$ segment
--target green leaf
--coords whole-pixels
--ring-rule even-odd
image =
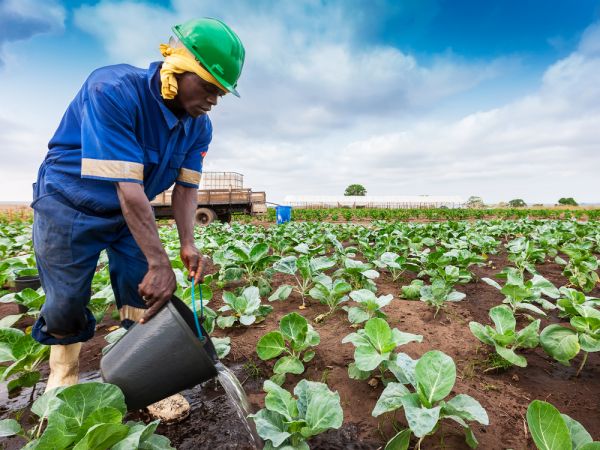
[[[297,259],[295,256],[289,256],[281,259],[274,263],[273,268],[275,270],[278,272],[290,275],[294,275],[297,271],[297,267],[296,263]]]
[[[270,410],[278,413],[285,417],[288,421],[292,421],[298,414],[298,410],[296,405],[296,401],[288,391],[280,387],[276,384],[269,380],[265,380],[263,387],[264,391],[268,393],[265,398],[265,407]]]
[[[307,351],[303,356],[302,361],[304,362],[308,362],[312,360],[316,354],[315,351]]]
[[[472,321],[468,323],[470,330],[474,336],[482,342],[488,345],[496,345],[493,339],[487,332],[486,327],[476,322]]]
[[[486,411],[477,400],[466,394],[459,394],[446,403],[443,408],[444,415],[447,410],[449,415],[457,415],[462,418],[469,421],[476,421],[483,425],[489,425],[489,419]]]
[[[411,429],[404,429],[398,433],[391,439],[389,440],[384,449],[385,450],[408,450],[410,443]]]
[[[411,394],[409,391],[402,383],[390,382],[385,388],[378,400],[372,412],[373,417],[377,417],[383,414],[397,409],[402,406],[401,398],[405,395]]]
[[[107,423],[103,423],[92,426],[81,440],[73,448],[73,450],[104,450],[113,446],[127,436],[129,430],[127,426],[123,424]]]
[[[396,345],[392,340],[392,332],[387,322],[383,319],[377,318],[373,318],[366,323],[364,328],[365,332],[371,343],[379,353],[385,353],[394,349]]]
[[[418,335],[401,331],[395,328],[392,331],[392,339],[394,343],[398,346],[403,345],[410,342],[422,342],[423,338],[422,335]]]
[[[269,247],[268,244],[263,242],[264,243],[259,243],[253,246],[251,250],[249,255],[250,259],[254,262],[257,262],[262,258],[267,255],[269,251]]]
[[[296,374],[300,374],[304,372],[304,366],[302,362],[297,357],[289,356],[284,356],[278,360],[274,366],[273,371],[276,374],[284,374],[289,373]]]
[[[116,385],[92,382],[69,386],[56,394],[57,399],[61,401],[60,405],[49,413],[47,427],[40,439],[40,445],[44,448],[65,448],[75,442],[79,431],[88,416],[97,410],[108,407],[116,409],[124,415],[126,411],[126,407],[123,394]]]
[[[9,328],[0,328],[0,362],[14,361],[17,359],[13,352],[13,348],[16,344],[25,334],[21,331],[17,329]]]
[[[416,386],[416,381],[415,370],[417,361],[414,360],[409,356],[403,353],[394,354],[394,358],[388,363],[388,368],[395,376],[400,383],[405,384],[411,384],[412,386]]]
[[[533,439],[536,445],[539,450],[572,450],[572,445],[569,430],[558,410],[552,404],[539,400],[533,400],[530,404],[527,410],[527,423]]]
[[[563,364],[568,365],[570,360],[574,358],[580,351],[580,345],[578,339],[577,332],[568,328],[556,324],[552,324],[545,328],[540,335],[540,342],[544,350],[550,355]]]
[[[16,420],[12,419],[4,419],[0,421],[0,437],[6,437],[16,435],[22,433],[23,431],[20,424]]]
[[[573,419],[565,414],[560,414],[568,428],[571,439],[573,450],[577,450],[584,445],[593,442],[593,438],[591,436],[579,422]]]
[[[376,302],[377,298],[375,294],[371,291],[367,289],[361,289],[354,291],[350,292],[349,296],[355,301],[361,303],[372,302]]]
[[[254,421],[257,432],[262,439],[266,441],[271,441],[274,447],[278,447],[292,435],[287,430],[287,426],[284,422],[284,416],[276,412],[265,409],[261,409],[258,413],[248,416]]]
[[[293,289],[293,287],[289,285],[280,285],[276,290],[268,299],[270,301],[277,301],[286,300],[289,296],[291,293]]]
[[[529,324],[528,326],[519,331],[516,335],[515,345],[526,348],[535,348],[539,343],[539,332],[540,320],[538,319]]]
[[[273,331],[268,333],[261,337],[257,344],[257,354],[262,360],[266,360],[274,358],[280,355],[285,349],[285,344],[283,336],[279,331]]]
[[[212,337],[211,340],[216,352],[219,359],[225,358],[229,353],[231,349],[230,342],[230,337],[225,337],[221,338],[217,337]]]
[[[522,356],[516,354],[513,350],[499,345],[495,345],[495,349],[498,354],[504,359],[514,365],[521,367],[527,367],[527,360]]]
[[[221,329],[228,328],[233,326],[236,320],[235,316],[218,316],[216,320],[217,324]]]
[[[277,385],[280,386],[285,382],[286,374],[274,374],[268,379]]]
[[[506,334],[507,331],[515,331],[516,321],[514,315],[512,311],[508,306],[504,305],[500,305],[490,309],[489,315],[496,327],[496,331],[500,334]]]
[[[303,416],[307,426],[301,430],[302,436],[306,438],[319,434],[331,428],[337,429],[342,426],[343,418],[343,412],[340,403],[339,393],[330,391],[326,384],[301,380],[293,391],[298,397],[298,410],[301,416]]]
[[[378,367],[381,362],[389,358],[389,353],[382,355],[372,346],[365,346],[361,345],[361,346],[356,347],[354,355],[356,367],[362,371],[371,371]]]
[[[284,316],[280,321],[280,329],[284,337],[288,338],[291,342],[302,343],[305,341],[308,330],[308,321],[298,313],[294,312]]]
[[[368,320],[370,316],[369,313],[358,307],[351,307],[347,309],[348,313],[348,320],[353,324],[357,324],[362,323]]]
[[[348,374],[351,379],[361,380],[365,380],[369,378],[371,371],[363,371],[359,369],[358,368],[355,363],[350,363],[348,366]]]
[[[423,407],[420,403],[418,394],[407,394],[400,399],[405,410],[405,416],[412,432],[418,437],[420,438],[430,433],[435,427],[439,419],[441,407],[427,408]]]
[[[430,405],[445,398],[451,391],[454,385],[456,376],[456,367],[452,358],[440,351],[429,351],[422,356],[417,362],[415,371],[417,382],[417,392],[423,395]]]

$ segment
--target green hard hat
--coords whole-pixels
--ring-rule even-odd
[[[192,19],[180,25],[175,25],[172,30],[184,45],[221,84],[230,92],[239,97],[236,87],[244,64],[245,52],[244,46],[238,36],[226,24],[219,20],[211,18]]]

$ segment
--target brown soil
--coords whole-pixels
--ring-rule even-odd
[[[536,449],[526,429],[525,417],[527,406],[533,399],[548,400],[562,412],[581,422],[596,440],[600,440],[600,353],[590,354],[586,365],[579,378],[574,378],[581,355],[574,360],[571,367],[561,366],[539,348],[524,352],[528,362],[527,368],[514,367],[502,372],[484,372],[488,350],[468,330],[469,321],[489,323],[488,312],[490,308],[501,303],[503,295],[483,282],[473,282],[457,288],[468,295],[464,301],[450,305],[435,318],[431,309],[422,302],[397,299],[400,286],[409,282],[410,278],[394,283],[388,275],[382,274],[377,283],[380,295],[392,293],[396,298],[386,309],[390,325],[404,331],[423,335],[424,343],[411,343],[401,348],[415,359],[428,350],[438,349],[453,357],[457,365],[457,382],[451,395],[466,393],[478,399],[487,411],[490,419],[490,426],[473,425],[481,449]],[[330,431],[310,441],[311,449],[380,449],[392,435],[392,413],[374,419],[371,412],[382,390],[382,386],[371,387],[366,381],[355,381],[348,377],[347,366],[353,359],[354,346],[341,343],[342,338],[355,330],[348,323],[345,311],[339,311],[323,323],[313,324],[321,338],[314,360],[308,363],[304,378],[327,383],[331,389],[339,392],[344,410],[344,426],[339,430]],[[194,408],[191,417],[179,424],[159,427],[159,432],[169,437],[177,449],[213,448],[218,449],[238,449],[250,448],[242,427],[225,398],[223,389],[212,381],[184,393]],[[233,350],[225,360],[242,381],[253,407],[263,407],[262,381],[272,373],[273,361],[264,362],[257,358],[255,344],[263,334],[277,328],[279,318],[294,310],[311,320],[327,308],[313,302],[306,310],[299,310],[300,298],[295,292],[286,302],[273,302],[274,311],[265,321],[249,328],[215,329],[214,336],[231,336]],[[108,319],[101,323],[94,339],[84,345],[81,369],[90,380],[97,374],[101,348],[106,344],[102,337],[115,322]],[[441,430],[423,442],[422,449],[466,449],[461,428],[452,422],[444,422]],[[5,392],[0,391],[0,418],[14,417],[16,412],[26,406],[30,393],[28,389],[13,399],[7,399]],[[492,277],[503,267],[510,265],[504,255],[491,255],[489,265],[473,269],[477,277]],[[567,284],[560,267],[552,262],[537,267],[542,274],[558,285]],[[19,448],[23,441],[15,439],[0,439],[7,448]],[[284,386],[290,390],[302,377],[289,375]],[[210,306],[216,309],[221,305],[221,291],[217,289]],[[542,320],[542,327],[559,320],[554,312]],[[279,273],[274,278],[274,285],[292,281]],[[1,305],[0,316],[10,313],[11,305]],[[395,417],[405,426],[403,414],[399,412]],[[133,419],[145,418],[143,414],[132,414]],[[600,288],[591,293],[600,298]],[[27,423],[29,416],[23,415],[22,422]],[[519,327],[526,323],[526,319],[520,319]],[[207,272],[216,270],[211,265]]]

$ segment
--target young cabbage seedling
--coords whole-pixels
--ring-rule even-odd
[[[558,289],[549,281],[540,275],[535,275],[529,280],[525,281],[522,274],[515,268],[510,267],[505,269],[498,277],[506,278],[505,285],[502,287],[495,281],[488,278],[481,278],[485,283],[498,289],[501,293],[505,295],[503,302],[509,305],[514,312],[522,310],[536,313],[541,315],[546,316],[545,312],[531,303],[539,303],[544,309],[549,310],[556,309],[555,305],[542,297],[542,295],[555,299],[560,296]]]
[[[365,380],[371,376],[372,371],[379,368],[379,375],[384,383],[386,383],[385,373],[388,369],[394,373],[397,369],[399,355],[394,350],[399,346],[411,342],[422,342],[422,336],[403,332],[395,328],[391,329],[389,325],[384,319],[378,318],[372,318],[366,322],[364,329],[359,330],[346,336],[341,343],[352,343],[355,347],[354,357],[355,361],[348,366],[348,373],[351,379]]]
[[[433,279],[431,285],[423,285],[420,290],[420,300],[435,308],[434,318],[436,317],[440,309],[444,307],[446,302],[457,302],[463,300],[467,295],[455,290],[454,290],[452,285],[448,285],[443,279]]]
[[[584,293],[580,292],[575,289],[569,288],[563,286],[559,289],[561,296],[556,302],[561,317],[569,317],[583,316],[596,317],[600,318],[600,299],[586,296]]]
[[[392,277],[393,281],[397,281],[403,274],[407,270],[417,273],[419,270],[418,262],[414,261],[411,259],[397,254],[393,252],[385,252],[378,258],[372,262],[380,269],[385,269],[389,271]]]
[[[238,321],[243,325],[248,326],[256,322],[263,321],[266,315],[272,311],[272,306],[268,305],[262,305],[258,288],[254,286],[250,286],[245,288],[240,296],[236,296],[233,292],[223,291],[223,300],[225,305],[218,309],[219,312],[226,312],[231,311],[233,315],[227,316],[220,315],[216,320],[217,325],[221,328],[227,328],[231,327]]]
[[[319,315],[314,319],[317,323],[322,321],[337,310],[340,306],[340,305],[348,300],[348,296],[347,295],[352,289],[351,285],[342,279],[338,279],[332,280],[332,278],[326,275],[322,274],[316,278],[314,287],[309,291],[309,295],[313,298],[328,306],[330,311]]]
[[[8,366],[0,366],[0,382],[7,382],[7,389],[9,392],[19,388],[35,386],[39,380],[41,375],[38,369],[41,364],[49,358],[50,346],[40,344],[33,339],[30,334],[27,334],[20,330],[12,328],[0,328],[0,363],[7,362],[12,363]]]
[[[424,282],[419,279],[415,279],[408,285],[402,286],[401,290],[402,294],[402,298],[409,300],[416,300],[420,298],[420,289],[424,286]]]
[[[527,361],[523,356],[516,354],[516,350],[520,348],[535,348],[539,343],[539,333],[540,319],[536,320],[518,332],[516,332],[516,321],[512,310],[507,305],[501,305],[490,309],[489,315],[495,325],[495,329],[488,325],[483,325],[473,321],[468,324],[471,331],[481,342],[494,347],[497,354],[510,365],[516,365],[520,367],[527,367]],[[486,370],[491,370],[503,367],[503,365],[497,365]]]
[[[534,400],[529,405],[527,411],[527,424],[532,437],[538,450],[596,450],[600,449],[600,441],[593,441],[592,437],[579,422],[565,414],[561,414],[552,404],[538,400]]]
[[[488,425],[489,421],[487,413],[477,400],[465,394],[460,394],[447,401],[445,399],[451,392],[454,386],[456,377],[456,366],[451,357],[439,351],[429,351],[420,358],[414,366],[408,365],[404,366],[406,378],[397,382],[390,382],[385,388],[377,402],[372,414],[375,418],[387,412],[403,408],[410,430],[419,439],[416,448],[420,450],[420,445],[426,436],[434,434],[438,430],[441,420],[446,418],[453,420],[463,427],[467,444],[472,448],[476,448],[478,443],[467,421],[476,421],[483,425]],[[397,448],[406,450],[410,441],[406,436],[407,430],[402,430],[398,435],[394,436],[390,442],[396,440]],[[410,384],[414,389],[413,393],[404,384]]]
[[[273,368],[274,374],[271,380],[279,385],[284,384],[286,373],[299,374],[304,372],[304,366],[303,362],[308,362],[312,360],[315,355],[315,351],[309,348],[319,345],[320,339],[319,335],[307,321],[304,317],[299,314],[294,312],[286,315],[281,319],[278,330],[267,333],[258,341],[256,348],[258,356],[263,360],[268,360],[279,357],[282,353],[286,353],[286,355],[278,359]]]
[[[265,407],[249,417],[254,420],[257,432],[262,439],[266,441],[265,449],[283,449],[310,450],[306,440],[330,429],[337,429],[341,427],[343,420],[343,411],[341,407],[339,394],[330,390],[326,384],[304,380],[300,381],[294,389],[294,396],[271,381],[265,380],[263,390],[268,393],[265,398]]]
[[[599,265],[598,259],[591,251],[592,242],[589,243],[569,244],[560,249],[570,258],[568,262],[558,256],[554,259],[557,263],[564,266],[563,274],[568,278],[571,285],[576,287],[585,293],[589,293],[598,285],[600,278],[597,272]]]
[[[273,265],[273,269],[278,272],[294,276],[296,283],[294,287],[286,284],[279,286],[277,290],[269,297],[269,301],[280,300],[285,300],[291,294],[292,290],[296,290],[300,294],[302,301],[301,309],[305,309],[305,296],[314,285],[317,277],[321,272],[334,266],[335,260],[325,257],[311,257],[304,255],[299,257],[293,256],[289,256],[281,259]]]
[[[381,309],[389,304],[393,299],[393,294],[384,295],[377,297],[372,291],[365,289],[360,289],[362,290],[353,291],[349,293],[350,298],[356,302],[359,306],[344,306],[341,308],[347,311],[349,321],[354,325],[362,323],[374,317],[385,319],[387,318],[386,314]]]
[[[358,289],[365,288],[375,292],[377,291],[377,286],[373,280],[379,277],[379,272],[373,269],[374,265],[370,263],[365,263],[349,258],[345,258],[343,262],[343,267],[338,269],[333,275],[335,277],[340,277],[346,280],[351,285],[351,289]]]

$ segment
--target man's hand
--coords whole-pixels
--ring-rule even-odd
[[[187,269],[189,274],[190,280],[193,279],[195,286],[203,281],[204,261],[195,245],[189,244],[181,247],[180,253],[181,259],[184,265]]]
[[[147,273],[138,287],[138,291],[148,306],[147,310],[140,322],[145,323],[159,311],[163,305],[169,301],[176,289],[176,278],[170,264],[162,264],[158,266],[150,267]]]

